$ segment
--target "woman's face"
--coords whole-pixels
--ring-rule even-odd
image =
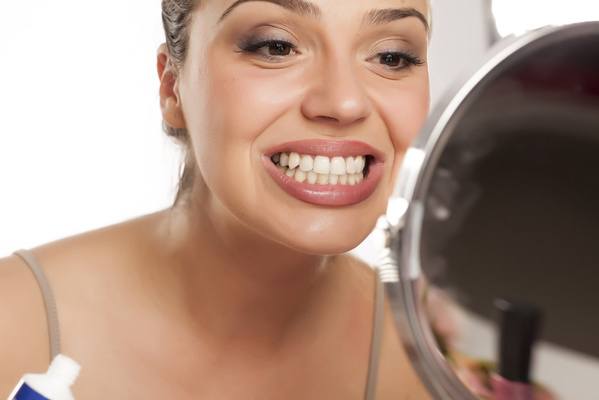
[[[189,52],[177,83],[186,126],[190,134],[198,168],[209,192],[211,210],[223,218],[232,218],[266,238],[302,252],[313,254],[336,254],[355,248],[369,233],[378,218],[384,211],[406,148],[421,127],[428,112],[429,96],[427,53],[426,0],[204,0],[190,22]]]

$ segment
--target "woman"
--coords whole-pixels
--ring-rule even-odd
[[[8,393],[23,372],[44,371],[48,365],[48,334],[42,294],[26,263],[40,265],[54,294],[60,322],[61,352],[81,363],[82,373],[73,390],[80,399],[130,398],[275,399],[359,399],[376,395],[378,399],[428,398],[397,338],[388,307],[384,316],[380,352],[373,338],[377,277],[370,267],[344,254],[365,239],[385,207],[406,148],[425,120],[429,103],[428,73],[426,65],[430,10],[425,0],[199,0],[164,0],[162,4],[167,42],[158,49],[157,66],[160,83],[160,103],[166,131],[181,141],[187,154],[176,202],[171,208],[144,217],[31,249],[35,260],[13,254],[0,262],[0,359],[9,361],[0,364],[0,392]]]

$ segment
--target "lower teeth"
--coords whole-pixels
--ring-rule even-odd
[[[287,176],[301,183],[305,182],[318,185],[338,185],[336,184],[353,186],[361,183],[364,179],[364,173],[337,175],[328,175],[318,174],[311,172],[306,173],[300,170],[299,168],[291,169],[277,165],[278,169]]]

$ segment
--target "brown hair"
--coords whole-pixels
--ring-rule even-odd
[[[170,56],[169,61],[174,68],[175,72],[179,71],[185,61],[188,49],[189,34],[188,30],[192,12],[199,3],[199,0],[162,0],[162,18],[168,52]],[[196,167],[192,149],[191,150],[189,134],[185,128],[173,128],[163,121],[163,129],[167,135],[173,138],[183,146],[184,154],[184,163],[181,170],[180,169],[178,188],[174,203],[176,204],[192,187],[196,173]]]

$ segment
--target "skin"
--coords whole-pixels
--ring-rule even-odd
[[[429,109],[428,74],[426,65],[428,32],[421,20],[411,17],[376,26],[361,26],[362,17],[371,9],[409,7],[429,15],[425,0],[381,0],[355,1],[319,0],[320,18],[301,16],[267,1],[250,1],[238,6],[219,22],[220,17],[234,1],[205,1],[192,15],[188,58],[180,70],[173,68],[164,45],[157,54],[161,110],[167,124],[188,129],[199,172],[192,191],[176,207],[33,249],[54,288],[60,317],[64,352],[84,365],[74,389],[75,397],[87,399],[113,398],[306,399],[326,398],[363,399],[368,364],[375,276],[369,267],[343,253],[361,243],[384,210],[406,147],[422,125]],[[260,159],[268,148],[286,141],[317,138],[365,141],[385,154],[384,176],[373,195],[361,203],[347,207],[320,207],[302,202],[283,192],[266,172]],[[16,361],[0,365],[0,393],[8,393],[23,372],[45,371],[49,361],[43,302],[30,273],[15,256],[0,260],[0,304],[12,304],[0,309],[0,359]],[[428,399],[399,343],[387,305],[377,399]],[[298,52],[276,59],[239,52],[239,40],[253,33],[294,42]],[[425,65],[390,71],[376,55],[389,49],[414,53]]]

